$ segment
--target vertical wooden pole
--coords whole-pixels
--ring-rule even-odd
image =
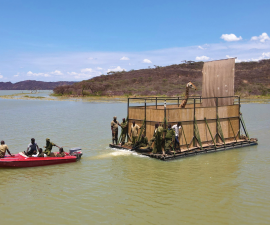
[[[216,97],[216,134],[218,134],[218,97]],[[218,143],[219,139],[218,135],[216,135],[216,143]]]
[[[194,97],[194,112],[193,125],[193,146],[194,148],[196,143],[195,142],[195,136],[196,138],[195,131],[195,102],[196,104],[195,99]]]
[[[157,96],[156,98],[156,110],[157,108]]]
[[[165,118],[167,122],[166,115],[166,101],[165,99],[164,106],[164,120]],[[166,130],[166,124],[165,122],[164,127]]]
[[[129,117],[129,98],[128,98],[127,111],[127,117]]]
[[[178,98],[178,108],[179,106],[179,96]]]
[[[129,132],[129,99],[128,97],[127,111],[127,123],[128,127],[127,128]],[[127,143],[129,141],[128,134],[127,132],[127,138],[126,136],[127,140],[126,139]]]
[[[240,121],[240,112],[241,114],[240,107],[241,107],[240,100],[240,96],[238,96],[239,110],[239,140],[240,138],[240,134],[241,136],[240,131],[241,131],[240,126],[241,126]]]
[[[145,101],[145,136],[146,134],[146,122],[147,124],[146,117],[146,98]]]

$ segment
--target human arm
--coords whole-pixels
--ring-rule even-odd
[[[30,147],[31,144],[29,144],[27,148],[26,152],[27,154]]]
[[[9,149],[7,149],[8,154],[13,157],[14,157],[14,155],[10,153]]]
[[[53,143],[52,144],[51,142],[52,146],[57,146],[55,147],[61,148],[59,146]]]

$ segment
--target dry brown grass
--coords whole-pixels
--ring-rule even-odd
[[[177,64],[164,67],[157,66],[150,69],[132,70],[128,72],[111,72],[107,75],[103,75],[71,85],[61,86],[55,88],[54,93],[58,95],[87,96],[130,96],[134,95],[139,96],[159,95],[174,96],[182,96],[185,92],[185,86],[190,80],[198,87],[197,91],[191,90],[192,95],[201,95],[202,79],[202,73],[203,61],[190,64]],[[236,63],[235,86],[235,93],[246,97],[252,95],[261,95],[265,96],[270,94],[270,84],[269,80],[270,68],[270,60],[264,60],[257,62],[250,62]]]

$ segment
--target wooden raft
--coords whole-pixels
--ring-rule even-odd
[[[180,151],[176,151],[170,155],[156,154],[152,154],[150,149],[149,148],[148,153],[146,149],[136,149],[135,152],[142,155],[157,159],[164,161],[166,161],[185,157],[194,156],[198,154],[210,153],[238,148],[244,147],[253,146],[258,144],[257,139],[252,139],[248,140],[244,139],[241,139],[236,141],[226,142],[225,145],[220,143],[215,145],[211,144],[202,146],[202,150],[200,147],[193,147],[188,149],[184,149]],[[132,149],[132,147],[128,146],[113,145],[111,144],[110,143],[109,147],[113,148],[129,150],[130,152]]]

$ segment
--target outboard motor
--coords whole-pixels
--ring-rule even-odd
[[[82,149],[79,147],[75,147],[77,148],[73,148],[69,149],[69,154],[72,156],[76,156],[78,161],[79,159],[80,161],[82,154],[83,156]]]

